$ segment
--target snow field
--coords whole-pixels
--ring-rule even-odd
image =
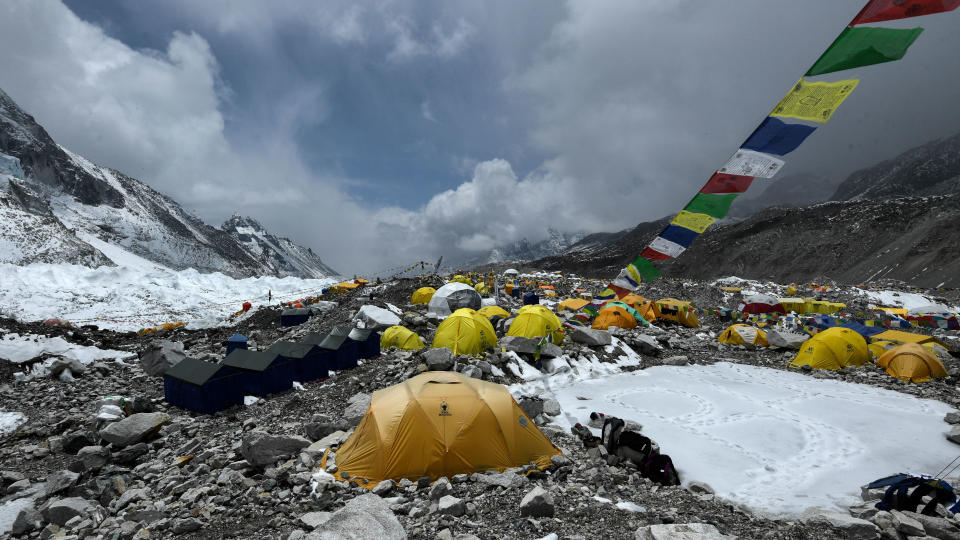
[[[953,409],[945,404],[879,388],[833,380],[823,380],[773,369],[725,363],[708,366],[661,367],[588,379],[568,375],[565,381],[554,380],[552,392],[565,414],[556,421],[586,424],[593,410],[642,423],[643,432],[659,443],[663,453],[671,455],[684,483],[694,480],[709,483],[720,497],[741,503],[761,513],[792,516],[811,506],[845,510],[845,506],[859,502],[859,485],[898,472],[935,474],[960,453],[960,448],[944,439],[949,427],[941,418]]]
[[[239,310],[244,301],[250,301],[254,307],[268,303],[267,294],[272,291],[272,303],[319,293],[321,289],[337,282],[332,279],[310,279],[265,277],[236,279],[217,273],[204,274],[193,270],[173,271],[157,266],[140,265],[92,268],[63,264],[34,264],[26,266],[0,264],[0,311],[19,320],[34,321],[55,317],[67,320],[75,324],[95,324],[103,328],[118,330],[135,330],[168,322],[183,321],[193,328],[221,325],[226,317]]]

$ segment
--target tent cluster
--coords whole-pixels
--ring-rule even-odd
[[[379,353],[380,335],[372,331],[345,326],[337,326],[328,334],[309,333],[301,342],[279,341],[263,351],[248,350],[246,337],[239,335],[232,336],[225,343],[228,352],[222,362],[214,363],[187,357],[168,369],[164,375],[164,393],[167,403],[198,413],[209,414],[243,404],[244,395],[264,396],[291,389],[294,382],[304,383],[323,379],[329,376],[329,371],[349,369],[358,366],[358,359],[376,357]]]
[[[182,321],[175,321],[177,322],[164,323],[155,327],[143,328],[139,329],[137,333],[143,335],[153,334],[161,332],[171,331],[186,326],[186,323]]]
[[[920,383],[948,376],[945,367],[936,352],[947,353],[947,349],[933,337],[894,330],[884,330],[848,323],[843,326],[832,326],[811,336],[802,343],[798,354],[787,366],[794,368],[837,370],[849,367],[857,368],[873,360],[891,376],[909,382]],[[732,345],[770,346],[767,331],[745,324],[735,324],[725,329],[717,339],[721,343]]]

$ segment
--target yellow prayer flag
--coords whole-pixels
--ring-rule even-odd
[[[827,122],[840,104],[849,96],[859,83],[859,79],[853,79],[834,82],[811,82],[801,79],[771,112],[771,116],[789,117],[823,123]]]
[[[695,213],[689,212],[685,210],[681,210],[677,216],[671,222],[671,224],[680,226],[699,233],[703,233],[716,219],[706,214]]]

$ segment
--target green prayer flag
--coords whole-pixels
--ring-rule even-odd
[[[689,212],[704,214],[720,219],[726,216],[732,203],[738,194],[734,193],[728,194],[705,194],[701,193],[696,195],[684,209]]]
[[[633,262],[632,264],[644,281],[651,281],[657,278],[662,273],[653,266],[652,262],[645,258],[638,256]]]
[[[881,63],[898,60],[904,56],[907,50],[923,30],[923,28],[905,29],[898,29],[867,27],[847,27],[807,72],[805,76],[812,76]]]

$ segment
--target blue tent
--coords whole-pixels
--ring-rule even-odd
[[[359,357],[365,359],[377,357],[380,353],[380,333],[374,331],[370,329],[363,329],[353,328],[348,335],[349,339],[357,342],[359,351]]]
[[[539,298],[534,292],[529,292],[523,295],[523,305],[539,305]]]
[[[296,366],[295,362],[266,351],[252,351],[239,349],[232,352],[222,364],[236,369],[242,373],[239,381],[244,393],[257,396],[263,396],[273,393],[277,393],[289,390],[296,375]]]
[[[312,332],[305,336],[302,340],[303,343],[315,345],[317,346],[317,353],[319,358],[327,370],[333,370],[338,369],[336,366],[336,360],[337,358],[336,351],[320,347],[329,334]]]
[[[281,312],[281,325],[285,327],[300,325],[307,322],[311,314],[310,310],[306,308],[289,308],[291,309],[286,309]]]
[[[202,414],[210,414],[243,404],[243,395],[242,385],[238,383],[242,377],[241,373],[232,367],[203,361],[190,357],[186,357],[164,373],[164,389],[165,399],[169,404]]]
[[[866,339],[868,339],[873,336],[886,330],[884,327],[869,327],[859,322],[853,321],[849,321],[839,326],[855,331]]]
[[[328,378],[329,374],[326,359],[317,345],[308,343],[297,343],[289,341],[279,341],[268,348],[266,352],[275,354],[295,363],[295,381],[306,382]]]
[[[226,348],[226,355],[229,355],[232,351],[238,349],[248,349],[248,340],[246,336],[239,334],[234,334],[225,341],[224,344]]]
[[[358,364],[357,361],[359,357],[359,344],[348,337],[350,331],[353,327],[342,325],[333,328],[330,333],[319,345],[320,349],[325,349],[332,352],[333,356],[333,369],[339,370],[355,368]]]

